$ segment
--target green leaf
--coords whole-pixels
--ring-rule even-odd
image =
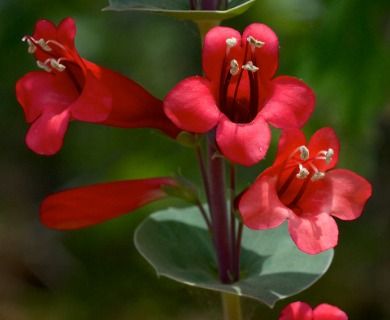
[[[138,250],[155,269],[158,274],[185,284],[202,288],[235,294],[256,299],[271,307],[279,300],[303,291],[319,279],[327,270],[333,258],[333,249],[317,255],[309,255],[298,250],[290,238],[285,224],[277,228],[263,231],[244,230],[241,253],[241,280],[230,285],[221,284],[218,279],[216,260],[212,243],[206,226],[196,206],[184,209],[169,209],[154,213],[141,223],[135,233],[135,244]]]
[[[189,4],[189,0],[114,0],[109,0],[109,6],[102,10],[121,11],[139,11],[159,13],[173,16],[180,19],[197,21],[204,20],[219,21],[230,18],[243,13],[253,4],[255,0],[237,0],[229,1],[228,10],[214,11],[206,11],[190,10]]]

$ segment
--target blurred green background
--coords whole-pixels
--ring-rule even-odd
[[[35,62],[20,39],[27,34],[31,36],[36,20],[46,18],[58,24],[65,16],[74,17],[77,27],[76,46],[83,58],[127,74],[161,99],[179,81],[188,76],[200,73],[201,52],[199,35],[193,24],[162,16],[137,13],[101,12],[109,4],[104,0],[0,0],[0,147],[0,319],[12,320],[101,319],[221,319],[219,295],[182,285],[163,278],[158,280],[153,270],[137,253],[132,242],[133,229],[147,214],[173,203],[168,201],[151,205],[132,214],[83,230],[68,232],[58,232],[45,229],[38,221],[39,202],[48,194],[63,188],[118,179],[149,177],[179,172],[195,181],[199,181],[193,152],[146,129],[126,130],[73,122],[70,126],[62,152],[52,157],[41,157],[28,150],[24,143],[24,136],[28,128],[21,108],[15,100],[14,83],[26,73],[36,69]],[[322,126],[332,126],[338,134],[342,145],[339,167],[351,169],[373,182],[374,194],[361,218],[352,222],[339,221],[340,235],[334,261],[328,273],[311,288],[292,298],[278,302],[274,311],[252,300],[244,300],[245,319],[276,319],[281,308],[291,301],[305,300],[314,306],[323,302],[334,304],[347,312],[351,319],[390,319],[390,27],[390,2],[386,0],[367,1],[351,0],[258,0],[246,14],[223,23],[241,31],[251,22],[264,22],[276,31],[280,41],[280,65],[278,74],[288,74],[302,79],[313,88],[317,96],[317,107],[305,130],[309,135]],[[241,181],[251,182],[261,169],[272,162],[275,148],[271,148],[268,158],[257,166],[242,172]]]

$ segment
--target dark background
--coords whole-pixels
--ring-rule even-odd
[[[71,123],[61,152],[53,157],[42,157],[28,150],[23,141],[28,128],[21,108],[15,100],[14,87],[16,80],[36,68],[34,59],[27,53],[27,45],[20,40],[25,34],[31,35],[36,21],[44,17],[58,24],[66,16],[74,17],[77,27],[76,46],[83,58],[124,73],[161,98],[178,82],[188,76],[200,73],[201,52],[199,35],[193,24],[162,16],[139,13],[101,12],[107,1],[47,0],[0,0],[0,318],[10,320],[43,319],[221,319],[219,295],[185,286],[163,278],[158,279],[153,270],[137,253],[132,242],[132,232],[145,215],[171,203],[165,202],[151,205],[132,214],[83,230],[68,232],[51,231],[40,225],[38,218],[39,202],[48,194],[63,188],[119,179],[153,177],[180,172],[188,178],[199,181],[193,152],[145,129],[125,130],[75,122]],[[339,221],[340,235],[334,261],[327,274],[311,288],[292,298],[278,302],[273,310],[251,300],[243,301],[245,319],[276,319],[280,309],[290,301],[305,300],[313,306],[325,302],[339,306],[353,319],[390,319],[390,188],[388,182],[390,178],[390,5],[388,0],[367,1],[349,0],[258,0],[245,15],[222,22],[241,31],[252,22],[265,22],[278,34],[280,45],[280,65],[278,74],[287,74],[303,79],[317,94],[317,107],[305,130],[309,135],[323,126],[332,126],[338,134],[341,142],[340,167],[349,168],[373,182],[374,194],[361,218],[351,222]],[[259,165],[242,172],[241,181],[252,181],[261,170],[273,161],[272,147],[269,156]]]

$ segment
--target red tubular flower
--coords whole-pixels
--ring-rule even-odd
[[[19,80],[16,85],[16,96],[24,110],[27,122],[33,123],[26,137],[26,143],[34,151],[39,154],[50,155],[57,153],[62,146],[65,133],[70,120],[76,120],[120,127],[148,127],[161,129],[170,136],[176,136],[179,130],[166,116],[163,111],[162,102],[151,95],[135,82],[118,73],[94,64],[81,58],[75,49],[74,40],[76,29],[73,19],[67,17],[59,24],[58,29],[52,22],[45,20],[39,20],[36,24],[33,36],[27,36],[23,38],[29,45],[29,52],[35,55],[38,66],[45,71],[37,71],[29,73]]]
[[[348,317],[345,312],[334,306],[325,303],[319,305],[313,310],[307,303],[298,301],[288,305],[282,310],[278,320],[348,320]]]
[[[40,218],[42,223],[47,227],[60,230],[69,230],[87,227],[122,215],[130,212],[153,201],[168,197],[168,194],[162,189],[165,187],[173,187],[177,186],[176,182],[173,178],[164,177],[135,180],[129,180],[98,184],[58,192],[47,197],[42,203],[40,209]]]
[[[289,232],[293,240],[299,249],[310,254],[315,254],[336,246],[338,239],[338,227],[332,216],[345,220],[352,220],[359,217],[367,200],[371,196],[372,190],[370,183],[363,178],[352,172],[344,169],[333,169],[337,164],[339,152],[339,142],[335,133],[331,128],[323,128],[316,132],[307,145],[303,132],[299,129],[284,130],[279,140],[278,151],[274,164],[260,175],[251,187],[242,194],[238,204],[245,225],[251,229],[257,229],[261,230],[277,227],[287,219]]]
[[[269,146],[271,134],[267,122],[275,127],[283,129],[300,127],[304,125],[312,113],[315,103],[315,96],[311,89],[301,81],[295,78],[287,76],[281,76],[273,78],[278,66],[278,39],[272,30],[263,24],[252,24],[245,29],[242,36],[236,30],[225,27],[215,27],[206,34],[203,50],[203,69],[206,77],[195,76],[185,79],[172,89],[164,101],[164,109],[168,117],[179,127],[184,130],[197,133],[205,133],[216,126],[216,137],[219,148],[225,157],[234,162],[245,165],[251,165],[261,160],[265,155]]]

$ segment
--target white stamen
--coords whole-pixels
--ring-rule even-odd
[[[44,51],[49,52],[52,50],[51,48],[43,38],[42,38],[37,41],[35,42],[40,45],[40,46]]]
[[[247,40],[253,47],[260,48],[265,44],[264,42],[257,40],[251,36],[249,36],[248,35]]]
[[[27,43],[29,47],[28,48],[28,53],[33,54],[37,49],[37,48],[33,42],[26,36],[22,38],[22,41],[27,41]]]
[[[253,72],[255,72],[259,70],[259,68],[252,64],[254,63],[251,61],[248,62],[248,63],[242,66],[242,69]]]
[[[310,174],[308,170],[301,165],[303,164],[299,164],[299,168],[300,170],[298,174],[295,176],[299,179],[303,179],[307,178],[309,174]]]
[[[60,58],[59,60],[51,59],[50,58],[50,63],[51,67],[61,72],[65,70],[66,69],[65,65],[59,63]]]
[[[230,66],[231,66],[230,73],[232,75],[236,75],[239,71],[239,65],[237,61],[238,60],[233,59],[232,61],[231,59]]]
[[[230,48],[234,47],[234,45],[235,47],[237,43],[237,39],[233,37],[232,38],[228,38],[226,41],[226,45]]]
[[[320,171],[316,172],[315,172],[311,178],[311,181],[317,181],[325,177],[325,173],[323,172],[318,172]]]
[[[51,72],[52,70],[52,68],[51,68],[45,63],[38,60],[36,62],[38,67],[42,69],[47,72]]]
[[[305,161],[309,159],[309,150],[306,146],[302,145],[303,146],[299,147],[300,152],[300,156],[301,160]]]
[[[330,148],[329,148],[325,155],[325,160],[327,165],[328,164],[332,161],[332,157],[334,154],[334,150]]]

